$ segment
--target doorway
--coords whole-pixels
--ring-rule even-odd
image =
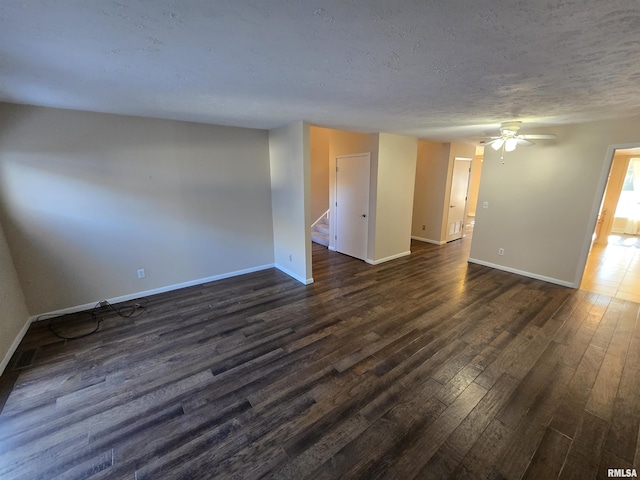
[[[587,259],[580,288],[586,290],[630,301],[640,302],[640,148],[615,149],[597,221],[592,243]]]
[[[474,157],[471,163],[471,169],[467,194],[467,208],[463,233],[463,237],[471,237],[475,223],[476,212],[478,207],[478,202],[479,188],[482,170],[484,155],[484,146],[477,146]]]
[[[453,170],[447,222],[447,233],[446,242],[448,242],[462,238],[467,208],[467,202],[472,159],[471,158],[455,157]]]
[[[365,154],[349,155],[336,157],[336,166],[335,239],[335,251],[366,261],[367,257],[369,222],[369,195],[370,173],[370,152]]]

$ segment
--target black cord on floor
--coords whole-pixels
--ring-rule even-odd
[[[70,337],[60,334],[54,327],[55,320],[62,317],[50,318],[48,328],[56,337],[67,340],[73,340],[87,337],[97,332],[100,328],[103,318],[98,318],[98,313],[104,309],[108,309],[112,311],[122,318],[136,318],[145,313],[149,300],[144,298],[137,301],[132,305],[125,305],[116,309],[113,305],[106,301],[98,302],[90,312],[91,319],[96,322],[95,328],[90,332],[77,336]],[[41,320],[42,315],[36,319]]]

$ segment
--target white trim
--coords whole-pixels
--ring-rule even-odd
[[[464,157],[455,156],[454,159],[455,160],[470,161],[470,163],[473,159],[472,158]]]
[[[305,285],[308,285],[313,283],[314,282],[313,278],[308,278],[306,279],[296,274],[284,267],[278,264],[273,265],[277,269],[290,276],[301,283]]]
[[[410,251],[406,251],[401,253],[386,257],[381,259],[375,260],[366,259],[365,262],[372,265],[376,265],[389,261],[410,255],[411,253]]]
[[[316,221],[312,223],[311,228],[312,228],[317,224],[325,217],[329,220],[329,214],[330,210],[328,210],[322,214]]]
[[[113,304],[136,299],[143,297],[171,291],[237,276],[273,268],[275,264],[268,264],[231,272],[172,285],[116,297],[105,299]],[[30,322],[36,321],[40,317],[44,317],[51,318],[57,316],[84,311],[93,308],[100,300],[94,302],[85,304],[44,313],[29,317]]]
[[[336,250],[334,246],[333,248],[330,244],[328,247],[328,250],[333,251],[335,252]]]
[[[512,268],[472,258],[468,258],[468,262],[485,266],[504,271],[551,283],[557,284],[563,286],[573,288],[577,288],[577,286],[572,282],[562,280],[533,273]]]
[[[415,236],[412,235],[411,238],[412,239],[423,242],[428,243],[439,245],[443,245],[447,242],[445,241],[438,241],[421,237]]]
[[[28,319],[17,336],[9,349],[0,363],[0,376],[8,365],[13,355],[17,349],[26,334],[31,323],[31,319]]]

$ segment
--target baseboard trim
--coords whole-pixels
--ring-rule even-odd
[[[26,334],[31,323],[31,319],[27,319],[25,324],[20,331],[9,349],[0,363],[0,374],[1,376],[8,365],[13,355],[17,349],[20,343]]]
[[[439,245],[443,245],[447,242],[443,241],[438,241],[421,237],[415,236],[411,236],[411,240],[412,239],[426,243],[434,244]]]
[[[383,263],[400,258],[410,255],[411,253],[410,251],[406,251],[401,253],[386,257],[381,259],[375,260],[366,259],[365,262],[372,265],[377,265]]]
[[[330,246],[326,247],[328,248],[328,250],[332,251],[336,251],[335,247]]]
[[[235,271],[171,285],[111,298],[105,299],[113,304],[171,291],[224,279],[273,268],[275,264],[267,264],[259,266]],[[36,321],[43,317],[50,318],[67,314],[84,311],[92,308],[102,299],[99,299],[94,302],[43,313],[29,317],[30,322]]]
[[[504,266],[472,258],[468,258],[468,262],[512,273],[559,285],[571,288],[579,288],[572,282],[566,281],[533,273]]]
[[[314,279],[312,278],[305,278],[300,276],[285,268],[278,264],[273,265],[279,270],[305,285],[308,285],[314,283]]]

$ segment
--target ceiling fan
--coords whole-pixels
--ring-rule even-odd
[[[489,137],[484,146],[491,146],[495,151],[502,149],[502,157],[505,151],[508,152],[514,151],[518,145],[527,146],[535,145],[531,140],[546,140],[555,139],[557,135],[549,134],[543,134],[519,135],[518,132],[522,122],[519,121],[503,122],[500,127],[501,136]]]

